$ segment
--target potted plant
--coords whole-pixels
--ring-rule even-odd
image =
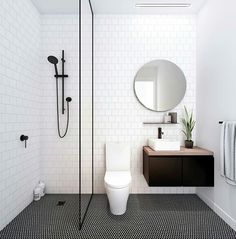
[[[195,126],[195,120],[193,118],[193,112],[189,113],[186,107],[184,106],[185,113],[185,117],[181,119],[183,120],[182,121],[184,128],[182,131],[185,135],[186,137],[185,144],[185,148],[193,148],[193,144],[194,142],[192,140],[192,132]]]

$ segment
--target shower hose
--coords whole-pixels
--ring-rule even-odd
[[[65,134],[61,134],[60,127],[59,110],[59,102],[58,97],[59,99],[58,90],[58,78],[56,78],[56,90],[57,106],[57,126],[58,134],[60,138],[64,138],[66,135],[68,131],[69,125],[69,100],[65,100],[67,101],[67,118],[66,129],[64,133]]]

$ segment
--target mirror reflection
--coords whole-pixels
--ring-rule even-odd
[[[156,60],[148,63],[143,66],[137,73],[135,77],[134,84],[134,90],[137,98],[142,105],[147,108],[154,111],[167,111],[172,109],[176,107],[180,103],[184,96],[186,91],[186,80],[184,74],[180,68],[175,64],[169,61],[165,60]]]

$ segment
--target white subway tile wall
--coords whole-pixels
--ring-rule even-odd
[[[92,193],[92,99],[92,38],[92,18],[89,1],[83,0],[81,3],[82,15],[81,22],[82,20],[81,39],[81,100],[81,124],[82,128],[81,133],[81,165],[82,169],[81,178],[81,184],[82,186],[81,191],[88,194]]]
[[[0,230],[6,225],[28,205],[32,200],[32,192],[40,177],[40,139],[41,113],[41,93],[40,70],[39,66],[40,58],[40,15],[29,0],[11,0],[1,0],[0,3]],[[25,150],[24,143],[20,141],[20,134],[24,134],[30,136]]]
[[[40,15],[32,4],[30,0],[0,0],[0,7],[0,137],[0,230],[6,225],[22,210],[32,201],[32,192],[39,179],[45,180],[48,193],[78,193],[78,49],[78,16],[72,15]],[[162,15],[156,16],[96,15],[95,20],[95,170],[95,193],[104,193],[105,156],[104,155],[105,143],[109,141],[124,141],[130,144],[132,151],[131,161],[132,171],[132,193],[194,193],[196,188],[152,188],[148,187],[142,174],[142,147],[146,145],[148,137],[157,137],[157,126],[143,126],[143,121],[162,121],[164,113],[157,113],[149,111],[139,104],[133,92],[133,80],[137,71],[144,63],[156,59],[166,59],[174,62],[183,69],[187,80],[187,91],[183,102],[174,109],[181,116],[183,105],[193,109],[195,114],[196,66],[196,22],[194,16]],[[70,105],[70,123],[68,135],[65,139],[59,139],[57,134],[56,109],[56,89],[53,65],[49,64],[47,60],[48,55],[55,55],[59,60],[59,71],[61,71],[60,59],[61,55],[61,50],[65,50],[65,73],[70,75],[65,81],[65,97],[69,96],[73,99]],[[166,137],[173,138],[181,134],[181,125],[177,126],[162,126]],[[24,145],[19,139],[21,134],[29,135],[28,148],[24,149]],[[85,162],[86,169],[83,171],[87,185],[92,184],[86,176],[91,170]],[[66,114],[61,119],[61,128],[65,130]],[[91,87],[89,83],[85,87]]]
[[[78,15],[42,15],[41,20],[42,23],[41,28],[42,49],[41,56],[41,83],[43,92],[42,99],[42,109],[41,113],[42,117],[41,134],[41,178],[46,182],[46,193],[78,193]],[[58,68],[59,74],[61,74],[61,58],[62,50],[65,50],[65,74],[69,74],[69,78],[65,78],[65,98],[69,96],[73,99],[70,105],[70,120],[68,133],[65,138],[60,139],[57,133],[56,97],[56,83],[54,66],[46,60],[49,55],[55,55],[59,59]],[[59,98],[61,129],[62,135],[65,130],[67,111],[62,117],[61,112],[61,79],[59,79]],[[65,103],[65,108],[67,107]]]
[[[143,64],[155,59],[167,59],[177,64],[183,71],[186,77],[187,83],[187,89],[186,94],[181,104],[171,111],[177,111],[179,120],[182,114],[182,110],[184,105],[195,110],[196,70],[196,21],[195,16],[189,15],[160,15],[156,16],[122,15],[96,15],[95,18],[95,167],[95,193],[104,193],[105,156],[104,151],[106,142],[113,141],[124,141],[128,143],[132,149],[131,163],[132,183],[132,193],[194,193],[196,188],[170,187],[148,187],[142,173],[142,147],[147,144],[147,139],[151,137],[157,137],[157,125],[153,126],[148,125],[144,126],[142,123],[146,121],[162,121],[165,113],[157,113],[149,111],[139,104],[135,96],[133,89],[133,82],[135,74]],[[164,133],[164,137],[174,138],[178,135],[181,135],[181,126],[173,126],[162,126]],[[183,136],[181,140],[183,144]]]

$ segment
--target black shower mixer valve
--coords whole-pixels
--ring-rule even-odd
[[[23,143],[24,140],[25,144],[25,149],[27,146],[27,141],[29,138],[29,137],[25,135],[21,135],[20,138],[20,139]]]

